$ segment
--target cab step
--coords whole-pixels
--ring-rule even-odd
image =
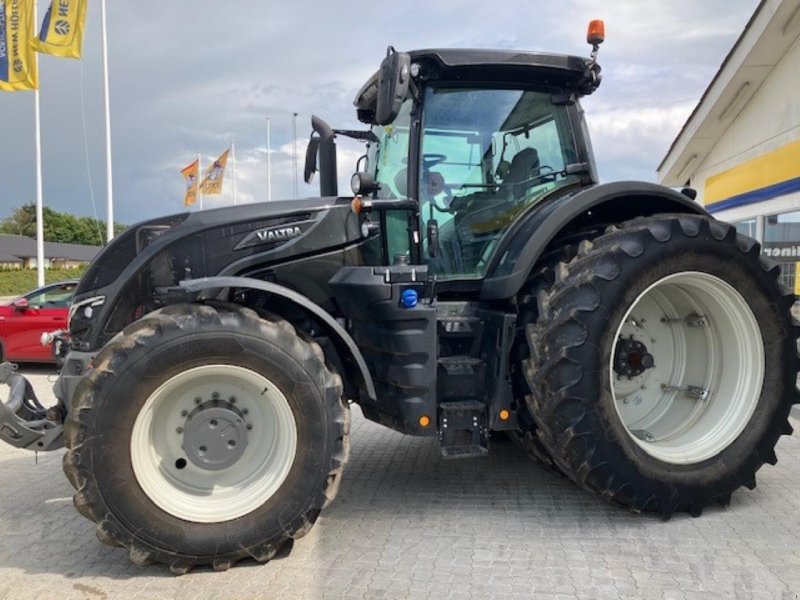
[[[479,457],[488,455],[489,449],[488,413],[486,404],[476,401],[467,400],[445,402],[439,403],[439,438],[443,458],[458,458]]]

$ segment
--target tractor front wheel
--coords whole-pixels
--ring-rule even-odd
[[[300,336],[289,323],[276,317],[262,319],[252,310],[232,305],[191,305],[170,306],[135,322],[113,339],[96,357],[93,370],[78,387],[65,427],[67,449],[63,468],[77,491],[73,501],[80,512],[97,523],[97,535],[103,542],[128,548],[134,563],[162,562],[178,573],[206,564],[222,570],[247,557],[264,562],[310,529],[322,508],[335,496],[348,450],[349,411],[342,399],[341,379],[327,368],[319,345]]]

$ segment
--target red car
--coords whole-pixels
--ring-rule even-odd
[[[0,307],[0,359],[8,361],[35,362],[55,362],[50,346],[42,346],[40,339],[43,333],[66,328],[70,304],[78,281],[65,281],[47,285],[17,298],[11,302]]]

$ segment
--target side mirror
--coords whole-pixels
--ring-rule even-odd
[[[410,80],[410,54],[397,52],[390,46],[386,57],[381,64],[378,81],[378,94],[376,102],[375,123],[379,125],[386,125],[394,121],[400,111],[403,102],[408,92]]]
[[[304,170],[304,180],[306,184],[310,184],[317,170],[317,158],[320,141],[319,136],[312,136],[309,140],[306,151]]]
[[[24,312],[28,310],[30,306],[27,298],[22,297],[14,301],[13,305],[16,311],[20,312]]]

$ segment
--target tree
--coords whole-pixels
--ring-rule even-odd
[[[58,212],[48,207],[43,207],[44,233],[44,241],[102,246],[105,242],[106,228],[106,222],[89,217],[77,217],[69,213]],[[34,239],[36,235],[36,210],[34,204],[27,204],[12,210],[12,215],[0,221],[0,233],[23,235]],[[115,234],[124,230],[126,226],[119,223],[114,223]]]

